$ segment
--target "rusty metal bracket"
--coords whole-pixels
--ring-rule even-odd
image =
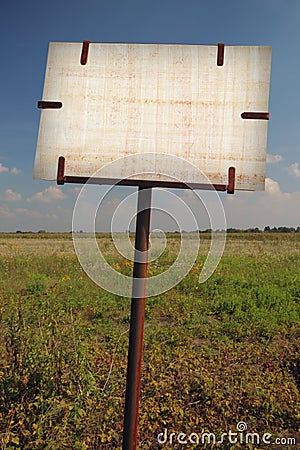
[[[248,119],[265,120],[269,120],[270,116],[270,113],[268,112],[243,112],[241,115],[242,118],[244,119]]]
[[[227,193],[230,194],[234,194],[235,188],[235,167],[229,167],[228,174],[228,180]]]
[[[57,184],[60,185],[64,185],[65,181],[65,175],[64,177],[65,167],[65,158],[62,156],[60,156],[58,161],[57,176]]]
[[[217,58],[217,66],[223,66],[224,62],[224,47],[225,47],[224,43],[218,43]]]
[[[81,57],[80,61],[81,65],[85,65],[87,64],[89,49],[90,41],[88,40],[84,40],[83,43],[82,48]]]
[[[173,188],[187,189],[210,190],[214,190],[228,193],[233,195],[235,187],[235,168],[230,166],[228,173],[228,184],[221,184],[187,183],[172,181],[153,181],[147,180],[125,179],[103,178],[93,177],[95,178],[80,176],[73,176],[65,175],[65,158],[61,155],[58,160],[57,174],[57,178],[56,180],[58,185],[62,185],[66,183],[81,184],[91,184],[137,186],[141,188],[152,188],[156,187]]]
[[[62,102],[56,101],[38,101],[37,107],[40,109],[58,109],[62,108],[63,105]]]

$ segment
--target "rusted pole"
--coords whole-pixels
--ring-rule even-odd
[[[128,356],[127,377],[124,418],[123,445],[122,450],[135,450],[137,445],[138,423],[138,417],[140,390],[144,323],[147,268],[148,261],[147,254],[149,242],[150,219],[151,209],[151,198],[152,190],[139,187],[138,196],[137,218],[136,223],[135,248],[131,309],[130,330]]]

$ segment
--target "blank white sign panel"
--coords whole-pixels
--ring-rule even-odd
[[[267,135],[267,120],[241,118],[243,112],[266,113],[268,109],[271,57],[271,47],[259,47],[225,46],[223,65],[217,66],[218,46],[190,45],[94,43],[89,44],[87,64],[81,66],[82,43],[50,43],[49,48],[43,95],[43,102],[61,102],[60,109],[41,109],[40,123],[34,171],[34,178],[56,180],[59,155],[65,157],[65,173],[70,176],[90,176],[107,164],[128,155],[138,155],[130,160],[131,168],[126,162],[118,164],[118,173],[102,172],[106,177],[123,179],[134,173],[144,173],[136,179],[147,179],[146,171],[155,167],[155,174],[148,179],[160,181],[169,179],[162,174],[169,172],[159,157],[159,164],[155,164],[156,154],[174,155],[188,161],[205,173],[212,183],[226,184],[228,180],[228,168],[233,165],[236,169],[235,189],[264,190]],[[180,163],[178,169],[178,179],[187,183],[204,183],[198,171],[180,173]],[[145,159],[139,154],[150,154]]]

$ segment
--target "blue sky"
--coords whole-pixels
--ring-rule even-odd
[[[100,42],[124,42],[214,44],[224,42],[228,45],[269,45],[273,47],[270,102],[271,119],[269,123],[266,193],[237,193],[233,198],[223,195],[222,199],[226,213],[228,226],[247,228],[253,226],[300,226],[300,177],[299,122],[300,87],[299,83],[300,63],[300,0],[254,0],[250,1],[234,0],[158,0],[62,1],[11,0],[0,4],[1,59],[0,157],[0,231],[33,230],[45,229],[56,231],[70,230],[72,213],[78,190],[70,185],[58,187],[54,183],[32,180],[32,174],[40,113],[36,105],[42,94],[48,43],[52,41],[80,42],[84,39]]]

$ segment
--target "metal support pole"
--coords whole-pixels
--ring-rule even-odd
[[[127,376],[124,419],[123,444],[122,450],[135,450],[137,445],[138,423],[138,417],[140,390],[142,354],[144,326],[145,301],[147,269],[148,259],[147,254],[149,242],[150,219],[151,209],[151,188],[146,189],[139,186],[138,195],[138,200],[135,241],[135,250],[132,294],[130,327],[128,357]]]

